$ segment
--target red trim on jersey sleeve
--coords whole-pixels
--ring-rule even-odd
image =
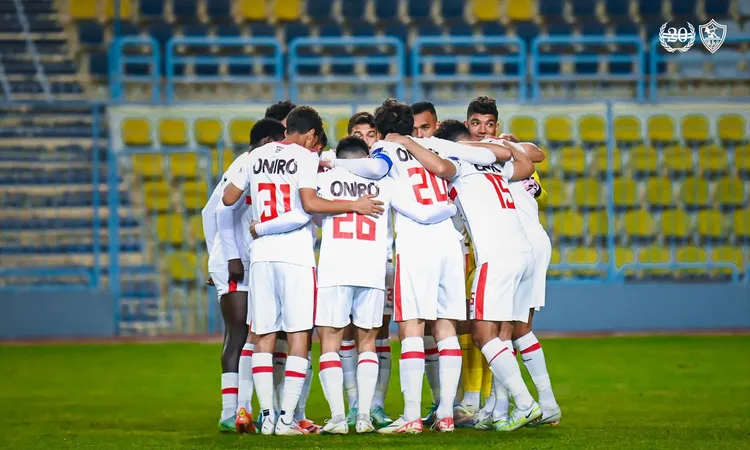
[[[475,320],[484,320],[484,312],[485,292],[487,273],[488,267],[488,263],[483,263],[481,267],[477,284],[475,299]]]
[[[245,198],[245,204],[248,205],[252,205],[252,199],[250,195],[247,195]]]
[[[396,263],[394,281],[394,322],[402,322],[402,309],[401,288],[400,265],[400,255],[396,254]]]
[[[448,194],[451,200],[455,201],[455,200],[457,197],[457,192],[455,188],[456,187],[452,187]]]

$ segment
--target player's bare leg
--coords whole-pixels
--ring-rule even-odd
[[[358,412],[356,375],[357,367],[357,353],[355,341],[355,326],[351,323],[343,329],[343,339],[340,343],[339,356],[340,354],[344,380],[343,383],[348,405],[347,422],[351,428],[355,425],[356,417]]]
[[[511,431],[517,429],[540,418],[542,414],[541,409],[531,396],[523,381],[517,361],[513,356],[512,346],[509,347],[508,343],[512,335],[512,323],[504,322],[501,328],[500,323],[485,321],[474,321],[472,328],[472,336],[476,345],[480,347],[494,375],[498,380],[496,386],[501,386],[509,391],[513,398],[516,408],[507,423],[499,422],[495,425],[496,430]]]
[[[531,308],[529,312],[528,323],[516,322],[513,329],[513,344],[517,351],[521,353],[521,357],[536,387],[543,413],[542,419],[534,425],[548,424],[552,426],[558,426],[561,418],[561,410],[554,396],[543,350],[538,340],[532,331],[532,325],[535,310]]]
[[[394,421],[386,414],[384,409],[386,397],[390,380],[392,359],[390,343],[390,330],[391,316],[386,314],[383,318],[383,325],[378,331],[376,343],[376,351],[379,363],[379,370],[377,383],[375,393],[373,399],[373,405],[371,409],[371,416],[375,424],[379,429],[386,426]]]
[[[439,370],[440,394],[434,429],[443,432],[450,432],[454,430],[454,404],[461,372],[461,359],[462,355],[457,333],[457,320],[438,319],[433,323],[432,331],[436,341],[439,354]]]
[[[285,375],[281,405],[281,410],[274,430],[274,434],[281,435],[287,435],[304,434],[304,431],[299,428],[295,423],[294,418],[294,413],[303,389],[305,379],[308,367],[308,352],[312,330],[305,330],[307,331],[287,332],[287,340],[289,344],[289,352],[287,358],[285,369]]]
[[[240,357],[248,336],[247,314],[248,306],[248,297],[246,292],[231,292],[221,296],[220,305],[225,327],[224,340],[221,357],[222,373],[221,383],[222,395],[222,411],[219,423],[220,430],[232,432],[237,431],[236,422],[238,410],[239,372]],[[243,432],[246,430],[243,421]]]
[[[331,417],[323,427],[321,433],[326,434],[348,434],[348,426],[346,422],[343,389],[343,374],[341,358],[339,352],[344,334],[344,328],[322,327],[317,327],[321,343],[320,371],[319,376],[326,400],[328,401],[331,413]]]
[[[376,351],[376,340],[378,333],[378,329],[364,329],[356,327],[356,338],[358,354],[357,373],[357,381],[359,408],[355,426],[358,434],[376,431],[371,419],[370,413],[377,383],[379,368],[379,363]]]
[[[274,410],[277,415],[281,407],[281,394],[283,390],[283,386],[286,362],[289,348],[287,340],[287,336],[285,332],[281,331],[276,334],[276,340],[273,352],[273,371],[274,393]]]

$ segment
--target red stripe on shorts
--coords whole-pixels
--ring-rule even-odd
[[[536,343],[530,346],[525,349],[521,350],[521,354],[525,354],[528,353],[541,349],[541,346],[539,342]]]
[[[258,366],[252,368],[252,372],[253,374],[264,373],[273,373],[273,367],[271,366]]]
[[[321,371],[326,369],[333,368],[341,368],[342,366],[341,361],[337,361],[333,360],[335,361],[324,361],[320,362],[320,369]]]
[[[251,357],[253,354],[253,350],[242,350],[241,355],[241,357]]]
[[[224,388],[220,391],[222,395],[227,394],[238,394],[238,388],[236,387],[230,387],[228,388]]]
[[[462,357],[462,351],[459,349],[444,349],[439,352],[439,356],[442,357],[450,357],[448,356]]]
[[[405,352],[401,354],[401,359],[423,359],[425,358],[425,354],[424,352],[412,351],[408,351],[410,352]]]
[[[509,349],[506,347],[505,347],[489,360],[488,365],[492,365],[491,364],[494,360],[496,358],[501,354]]]
[[[363,359],[358,362],[358,366],[360,364],[366,363],[369,363],[378,364],[378,361],[370,359]]]
[[[317,286],[316,271],[315,267],[312,268],[313,286],[313,314],[312,323],[315,324],[316,315],[317,309]]]
[[[301,378],[305,378],[307,374],[293,371],[286,371],[285,374],[286,377],[292,377]]]
[[[484,320],[484,312],[485,292],[487,273],[488,267],[488,263],[483,263],[481,267],[477,284],[475,299],[475,320]]]
[[[394,281],[394,321],[398,322],[402,321],[402,307],[401,288],[400,265],[400,255],[396,254],[396,263]]]
[[[231,279],[228,283],[228,292],[230,293],[237,292],[237,282],[232,280]]]
[[[380,346],[376,347],[376,352],[383,353],[390,353],[391,351],[391,350],[390,346]]]

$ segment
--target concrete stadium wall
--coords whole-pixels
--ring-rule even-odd
[[[107,292],[83,289],[74,291],[36,291],[32,290],[24,291],[0,292],[0,339],[67,338],[113,337],[117,331],[114,317],[115,305],[113,296]]]

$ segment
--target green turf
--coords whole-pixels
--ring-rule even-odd
[[[220,435],[216,426],[220,408],[219,389],[219,345],[208,344],[142,344],[126,345],[0,346],[0,448],[45,449],[76,448],[116,449],[177,448],[313,448],[384,448],[433,449],[439,445],[447,448],[628,449],[750,448],[750,336],[705,337],[701,336],[585,339],[548,339],[543,341],[555,392],[564,412],[561,428],[525,429],[508,434],[462,430],[448,436],[429,432],[419,436],[309,436],[290,438]],[[321,423],[329,412],[316,376],[308,406],[308,416]],[[402,406],[395,369],[386,409],[395,417]]]

